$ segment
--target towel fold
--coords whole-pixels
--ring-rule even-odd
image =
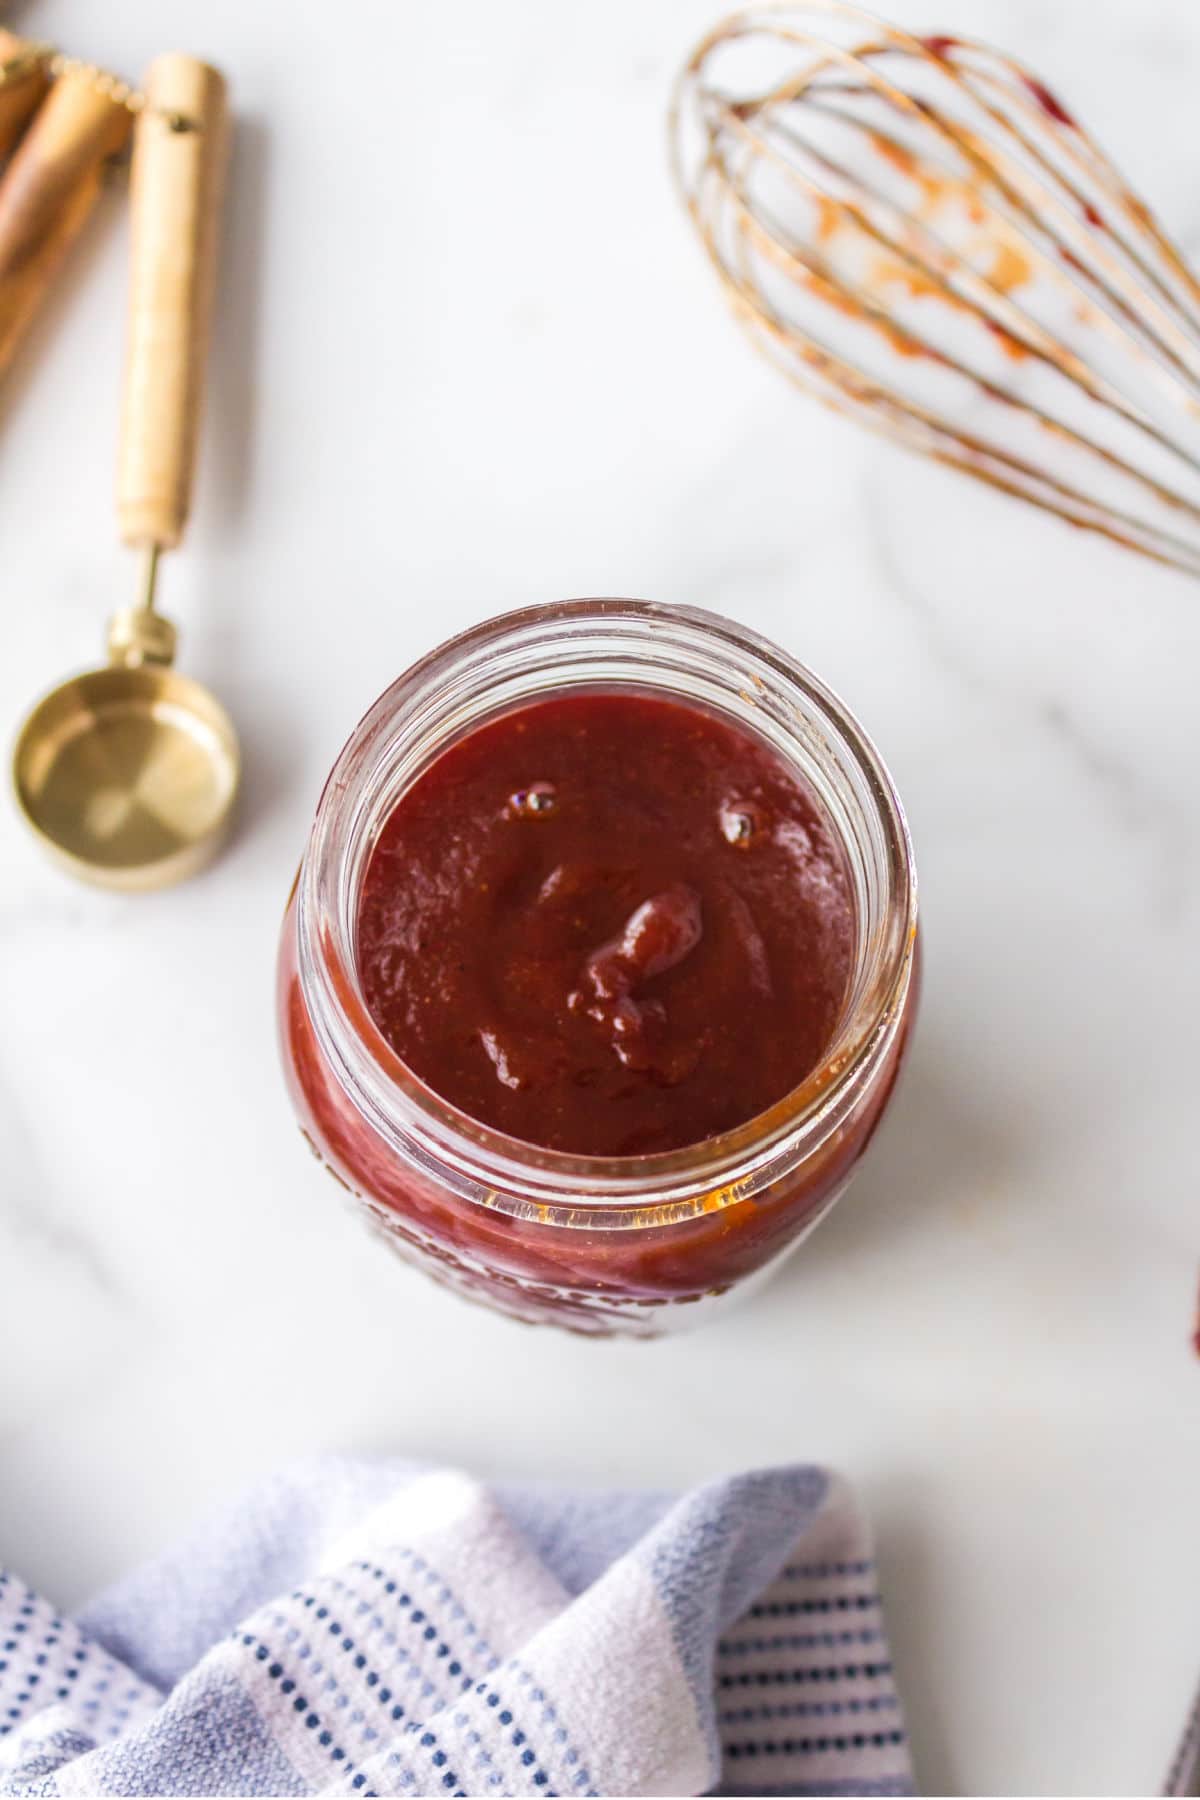
[[[755,1471],[677,1495],[487,1488],[454,1471],[330,1459],[272,1480],[181,1550],[128,1578],[71,1621],[9,1573],[0,1579],[0,1793],[35,1795],[637,1795],[910,1794],[908,1750],[866,1528],[844,1483],[816,1467]]]

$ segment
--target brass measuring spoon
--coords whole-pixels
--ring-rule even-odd
[[[190,57],[158,57],[148,72],[135,132],[131,185],[132,237],[130,310],[117,485],[120,538],[145,556],[139,601],[115,614],[108,631],[108,665],[66,681],[38,702],[20,730],[12,761],[17,801],[28,824],[54,858],[84,880],[121,890],[152,889],[192,874],[214,853],[228,820],[239,782],[240,758],[236,734],[226,711],[206,689],[173,669],[176,628],[154,608],[160,552],[178,546],[187,520],[196,450],[213,278],[225,120],[225,85],[218,71]]]

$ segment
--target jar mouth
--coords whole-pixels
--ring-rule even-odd
[[[904,1010],[911,976],[917,913],[916,875],[907,823],[890,775],[866,733],[832,691],[778,647],[740,624],[699,608],[623,599],[579,599],[521,609],[480,624],[432,651],[393,682],[358,723],[335,763],[319,802],[297,885],[298,966],[304,1000],[322,1053],[344,1091],[387,1144],[474,1199],[512,1211],[570,1204],[653,1207],[662,1219],[726,1204],[756,1190],[763,1172],[825,1140],[888,1055]],[[489,720],[535,699],[587,689],[652,692],[704,705],[766,739],[816,789],[843,845],[857,886],[858,941],[851,983],[840,1026],[816,1068],[770,1108],[727,1132],[682,1148],[633,1156],[599,1157],[552,1150],[512,1138],[473,1119],[429,1088],[392,1050],[367,1009],[357,970],[355,941],[360,884],[380,829],[407,786],[447,748]]]

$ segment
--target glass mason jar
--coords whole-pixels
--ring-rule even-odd
[[[287,912],[280,955],[279,1000],[283,1060],[293,1101],[308,1144],[396,1250],[447,1284],[514,1316],[586,1333],[652,1336],[705,1317],[772,1269],[834,1203],[863,1151],[892,1091],[915,1004],[916,886],[910,839],[893,784],[868,738],[830,691],[778,648],[737,624],[700,610],[623,600],[586,600],[525,609],[478,626],[433,652],[389,687],[354,730],[326,783]],[[819,1066],[768,1111],[730,1132],[677,1151],[613,1158],[570,1155],[516,1141],[472,1120],[422,1084],[390,1049],[366,1010],[356,970],[355,931],[361,885],[378,834],[400,796],[441,752],[483,724],[539,698],[589,690],[652,693],[714,714],[763,739],[819,796],[843,845],[854,893],[857,931],[851,982],[837,1033]]]

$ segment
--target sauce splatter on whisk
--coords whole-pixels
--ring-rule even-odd
[[[697,48],[681,76],[672,111],[672,145],[680,187],[711,260],[755,340],[785,372],[828,404],[907,445],[1164,563],[1200,576],[1200,284],[1147,209],[1056,95],[1018,60],[957,35],[913,36],[839,0],[810,0],[805,4],[750,9],[725,20]]]

